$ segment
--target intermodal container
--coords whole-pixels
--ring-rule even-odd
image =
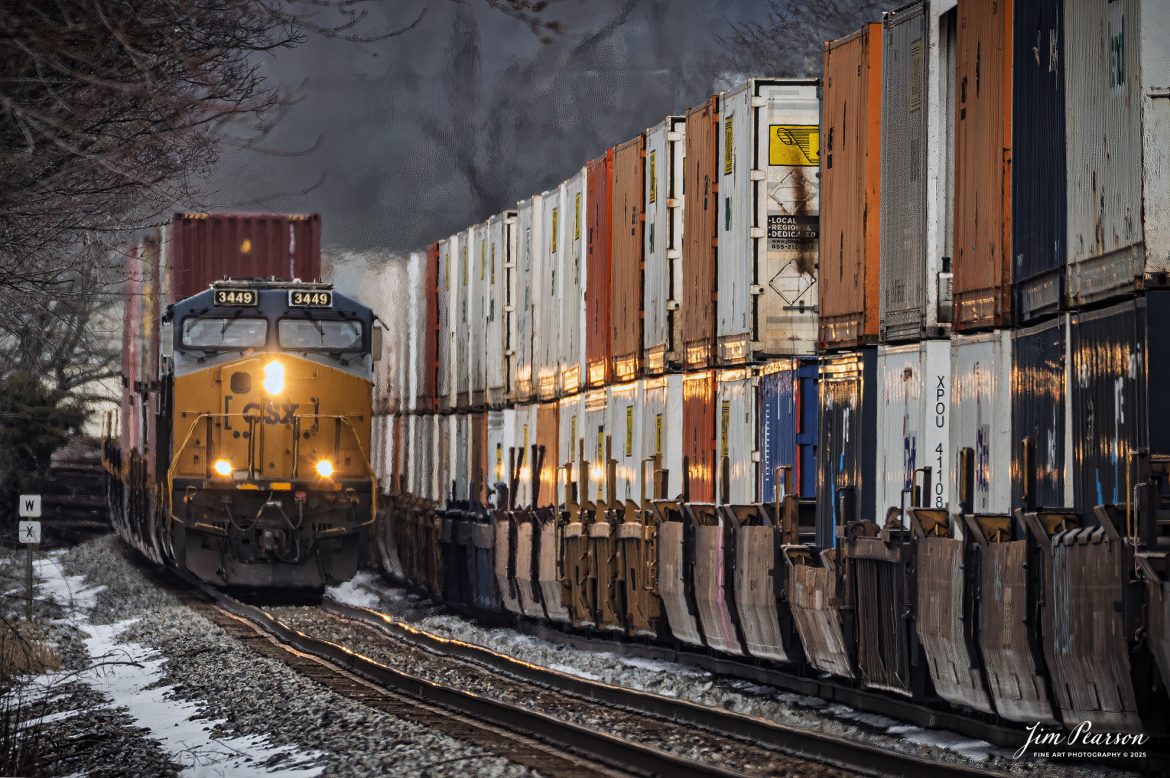
[[[687,112],[683,179],[685,198],[682,266],[681,331],[684,366],[688,368],[702,368],[714,363],[716,271],[716,258],[718,190],[717,158],[719,121],[717,95]]]
[[[1170,166],[1167,162],[1166,135],[1170,120],[1170,5],[1162,0],[1115,0],[1106,3],[1068,2],[1064,18],[1066,83],[1076,86],[1065,94],[1067,155],[1066,164],[1068,214],[1068,292],[1074,308],[1129,293],[1138,287],[1167,287],[1170,270]]]
[[[1019,329],[1013,333],[1011,382],[1012,388],[1011,412],[1012,440],[1012,508],[1072,508],[1074,503],[1070,400],[1069,317],[1065,314],[1042,323]],[[1031,452],[1030,478],[1034,480],[1034,492],[1025,501],[1025,463],[1023,448],[1025,440]]]
[[[561,257],[563,270],[561,274],[562,294],[560,337],[561,346],[560,357],[561,366],[559,390],[561,394],[570,394],[582,388],[585,369],[585,316],[584,293],[586,278],[586,231],[585,226],[587,186],[587,171],[583,168],[565,183],[564,224],[563,233],[565,244]]]
[[[749,504],[756,501],[758,460],[757,439],[757,380],[754,369],[746,367],[721,370],[717,372],[715,441],[716,447],[715,470],[715,499],[721,504]]]
[[[609,464],[611,457],[611,439],[607,423],[607,389],[601,388],[586,392],[583,396],[583,413],[580,432],[585,455],[583,462],[586,472],[582,482],[584,486],[583,501],[601,501],[608,502],[609,490]]]
[[[470,371],[468,367],[473,361],[469,352],[472,342],[472,330],[470,297],[471,255],[471,244],[474,239],[474,228],[468,228],[457,235],[457,249],[454,255],[454,275],[452,279],[453,294],[451,300],[454,304],[453,315],[454,326],[453,333],[454,344],[452,351],[454,377],[453,385],[457,394],[455,408],[466,409],[470,404]]]
[[[954,187],[953,325],[956,331],[970,331],[1010,325],[1011,321],[1010,301],[1011,297],[1012,33],[1012,1],[959,0],[955,58],[957,97],[954,161]]]
[[[816,462],[819,405],[818,386],[818,365],[815,357],[770,360],[760,368],[757,404],[759,423],[757,448],[759,452],[758,499],[762,502],[772,502],[784,496],[783,468],[790,468],[792,488],[799,497],[809,499],[816,498],[817,467]]]
[[[822,349],[850,348],[877,342],[879,321],[880,193],[882,58],[882,26],[875,21],[848,37],[825,43],[822,119],[823,152],[820,158],[822,212],[819,255],[819,344]]]
[[[916,486],[922,489],[920,506],[947,509],[949,494],[950,443],[949,428],[951,409],[950,342],[945,340],[929,340],[911,344],[879,346],[877,358],[877,435],[875,520],[882,524],[890,509],[915,506],[909,491]],[[929,490],[925,489],[929,469]]]
[[[448,417],[451,437],[450,444],[452,493],[457,500],[467,500],[472,498],[472,464],[473,454],[471,428],[471,414],[457,413]]]
[[[609,382],[610,348],[612,237],[614,151],[611,147],[603,156],[588,163],[586,209],[587,249],[585,299],[586,328],[585,334],[586,368],[585,385],[591,387],[602,386]]]
[[[539,415],[536,403],[515,406],[514,451],[513,465],[517,476],[514,505],[519,508],[530,508],[535,507],[534,497],[538,479],[534,479],[534,474],[538,475],[539,471],[534,463],[534,457],[536,452]]]
[[[643,406],[642,385],[640,381],[633,381],[622,384],[615,384],[608,387],[607,414],[606,424],[610,440],[610,457],[612,461],[613,495],[618,504],[628,501],[640,502],[643,496],[643,465],[642,442]]]
[[[422,288],[425,298],[425,317],[421,315],[419,320],[424,323],[419,342],[422,354],[418,359],[419,370],[416,411],[427,412],[437,409],[437,387],[439,326],[439,243],[433,243],[426,248]]]
[[[1133,453],[1145,450],[1153,457],[1170,453],[1170,421],[1158,391],[1170,380],[1170,349],[1166,346],[1165,333],[1170,332],[1170,291],[1158,290],[1107,308],[1072,314],[1070,328],[1073,461],[1075,508],[1083,514],[1091,514],[1096,505],[1113,504],[1125,511],[1127,527],[1133,519],[1132,489],[1141,479]]]
[[[454,388],[452,382],[452,364],[454,357],[452,353],[453,338],[452,303],[451,305],[452,289],[451,279],[452,271],[453,245],[457,246],[457,240],[452,245],[452,239],[438,241],[437,333],[436,370],[436,403],[438,411],[454,407]]]
[[[955,9],[953,0],[922,0],[884,14],[881,173],[880,335],[884,341],[913,340],[943,334],[951,319],[949,259],[952,255],[952,199],[954,120]]]
[[[488,225],[486,222],[469,228],[468,235],[470,262],[467,284],[465,288],[467,294],[468,326],[467,340],[468,344],[467,368],[469,372],[469,405],[473,408],[482,407],[486,400],[487,372],[487,330],[486,298],[488,285]]]
[[[683,380],[682,425],[682,449],[686,479],[683,491],[689,501],[698,502],[713,502],[715,498],[714,484],[715,452],[715,396],[716,388],[714,371],[708,370],[684,374]]]
[[[682,419],[683,397],[683,378],[678,373],[659,377],[644,379],[642,389],[642,442],[641,447],[643,459],[652,462],[655,480],[646,486],[650,497],[675,498],[681,495],[683,487],[683,424]],[[653,491],[654,483],[660,483],[660,492]]]
[[[659,374],[682,363],[679,304],[683,293],[682,268],[684,199],[683,194],[683,180],[685,141],[685,118],[672,116],[647,131],[644,192],[646,217],[644,231],[643,344],[646,373]]]
[[[537,311],[537,292],[541,283],[539,257],[542,244],[542,197],[536,195],[517,204],[517,246],[511,298],[514,302],[511,337],[513,356],[511,375],[513,379],[512,400],[518,403],[528,402],[536,396],[536,375],[534,371],[534,324]]]
[[[488,413],[483,411],[470,414],[470,447],[471,457],[470,464],[471,494],[473,499],[482,503],[486,500],[486,486],[490,477],[488,446]]]
[[[509,408],[500,410],[490,410],[487,415],[487,436],[488,486],[495,490],[501,483],[510,489],[516,487],[512,480],[517,455],[516,432],[516,410]]]
[[[436,452],[434,469],[435,467],[437,493],[435,498],[440,506],[445,505],[451,500],[453,490],[454,474],[454,465],[451,446],[453,436],[454,414],[436,416],[434,433]]]
[[[537,427],[535,440],[540,458],[540,468],[538,474],[539,493],[536,497],[535,503],[536,507],[555,505],[556,493],[556,477],[559,464],[556,456],[558,449],[558,405],[554,402],[537,404],[536,411]]]
[[[417,412],[421,407],[422,381],[425,369],[423,358],[426,346],[428,303],[426,277],[427,255],[425,251],[411,252],[406,265],[406,287],[408,299],[404,301],[406,309],[406,330],[403,342],[395,343],[383,338],[383,360],[390,353],[398,350],[403,351],[405,395],[401,408],[402,413]]]
[[[538,255],[540,284],[534,298],[535,309],[533,338],[537,394],[538,400],[554,399],[559,393],[562,349],[561,345],[564,301],[562,297],[563,257],[565,250],[565,184],[542,193],[542,245]]]
[[[1012,432],[1011,381],[1011,331],[1001,329],[983,333],[956,336],[951,340],[950,462],[947,473],[939,475],[950,479],[949,496],[951,514],[960,512],[960,451],[970,448],[973,459],[972,510],[978,514],[1008,514],[1012,511],[1011,482]]]
[[[289,280],[317,281],[321,276],[321,221],[319,215],[175,213],[170,222],[168,255],[170,260],[171,300],[178,301],[206,290],[212,282],[226,278],[273,278]]]
[[[821,356],[819,366],[820,414],[819,423],[817,506],[817,544],[822,548],[835,547],[846,524],[857,520],[874,518],[876,427],[877,407],[876,347]]]
[[[640,133],[637,137],[615,148],[612,208],[612,253],[610,305],[610,336],[611,374],[614,381],[625,382],[636,379],[641,369],[644,224],[645,136]]]
[[[588,474],[583,471],[583,463],[587,458],[583,447],[584,417],[584,394],[578,393],[563,398],[559,401],[558,412],[559,423],[558,446],[558,454],[559,470],[556,477],[556,502],[560,505],[566,505],[570,500],[580,503],[584,498],[584,487],[588,480]]]
[[[719,104],[721,128],[718,133],[717,284],[716,322],[719,363],[731,365],[754,361],[767,356],[813,353],[817,335],[817,268],[819,217],[820,108],[818,79],[749,79],[746,83],[721,95]]]
[[[485,286],[486,402],[492,408],[501,407],[507,400],[509,381],[509,368],[511,353],[511,321],[513,306],[509,293],[511,288],[510,276],[513,271],[516,213],[509,211],[489,218],[487,230],[487,282]]]
[[[1013,10],[1012,83],[1012,256],[1013,313],[1016,323],[1031,322],[1059,311],[1063,303],[1066,254],[1066,206],[1064,33],[1062,20],[1064,0],[1015,0]]]

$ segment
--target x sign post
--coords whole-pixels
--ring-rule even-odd
[[[31,622],[32,614],[33,588],[33,558],[34,546],[39,545],[41,532],[41,524],[38,520],[41,516],[41,495],[18,495],[18,516],[21,520],[18,524],[18,540],[26,545],[26,620]]]

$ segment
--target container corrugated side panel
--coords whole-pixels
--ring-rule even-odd
[[[486,298],[488,283],[488,224],[485,223],[469,228],[470,264],[467,290],[468,296],[468,355],[470,407],[482,407],[486,399],[487,373],[487,329]]]
[[[683,396],[683,378],[679,373],[665,376],[645,379],[643,383],[643,399],[642,450],[644,459],[654,458],[656,469],[664,471],[663,490],[667,498],[675,498],[682,493],[683,465],[683,425],[682,418]]]
[[[590,387],[601,386],[609,382],[610,346],[612,238],[612,213],[614,150],[610,148],[603,156],[588,163],[587,170],[586,226],[587,230],[587,262],[585,296],[586,325],[585,334],[586,368],[585,385]]]
[[[470,371],[469,366],[473,361],[470,355],[470,350],[472,343],[471,302],[471,245],[475,236],[475,228],[468,228],[458,234],[457,275],[453,285],[457,284],[458,291],[454,295],[456,306],[455,322],[453,335],[455,344],[452,351],[455,375],[454,381],[457,393],[456,407],[461,410],[470,407]]]
[[[949,427],[951,412],[950,343],[944,340],[930,340],[912,344],[879,347],[877,361],[877,446],[876,521],[883,522],[889,508],[902,506],[902,491],[922,482],[922,476],[914,473],[921,468],[931,468],[931,493],[923,499],[929,507],[944,508],[948,506],[949,469],[951,465]],[[904,500],[907,507],[913,505],[908,494]]]
[[[718,97],[712,97],[708,102],[687,111],[684,165],[684,188],[685,196],[681,296],[680,301],[682,347],[685,367],[701,368],[712,364],[714,359],[716,273],[717,207],[718,202],[717,133],[719,129]]]
[[[437,242],[438,268],[437,299],[436,362],[436,409],[450,408],[453,404],[453,389],[451,383],[451,365],[452,361],[450,327],[451,306],[449,300],[451,293],[451,245],[449,239]]]
[[[488,485],[494,488],[498,483],[509,485],[516,441],[515,436],[515,427],[516,413],[514,409],[489,410],[487,422],[487,465],[489,470]]]
[[[507,342],[509,313],[507,292],[508,256],[506,246],[508,213],[491,216],[487,225],[486,275],[487,279],[484,286],[485,356],[485,401],[491,407],[498,407],[505,402],[507,390]]]
[[[536,501],[537,507],[555,505],[556,493],[556,480],[559,464],[557,456],[558,446],[558,406],[556,402],[540,403],[536,408],[537,426],[536,444],[543,453],[539,477],[540,492]]]
[[[718,156],[720,160],[717,326],[720,363],[736,364],[770,355],[812,353],[816,337],[816,276],[819,218],[819,105],[817,81],[807,79],[776,81],[751,78],[742,88],[722,94]]]
[[[425,324],[420,361],[421,376],[419,387],[418,410],[422,412],[433,411],[437,406],[437,386],[439,329],[439,243],[434,243],[427,247],[423,289],[425,294]]]
[[[751,504],[757,500],[757,470],[758,452],[756,448],[757,435],[756,380],[754,371],[751,367],[720,370],[717,377],[716,420],[715,492],[717,501],[723,504]]]
[[[455,494],[457,499],[471,499],[473,494],[473,476],[472,465],[474,458],[472,431],[472,414],[460,413],[450,417],[453,422],[451,426],[452,436],[451,442],[452,478],[454,482]]]
[[[646,217],[644,228],[643,346],[646,372],[659,374],[683,361],[678,347],[681,322],[678,308],[682,287],[681,273],[684,200],[682,188],[685,118],[668,116],[664,121],[647,131],[644,192]]]
[[[515,504],[517,508],[534,508],[533,496],[534,492],[533,474],[537,472],[533,460],[533,446],[537,445],[538,412],[535,403],[515,407],[515,449],[513,453],[518,479],[515,488]]]
[[[613,245],[612,250],[610,309],[610,344],[611,374],[615,382],[631,381],[639,375],[641,367],[642,318],[644,222],[645,218],[643,189],[644,179],[645,137],[640,134],[636,138],[616,147],[614,154],[614,182],[612,220]]]
[[[579,393],[560,399],[559,406],[558,460],[560,469],[556,478],[557,504],[565,505],[570,495],[567,488],[569,484],[575,485],[576,489],[572,494],[579,503],[582,495],[581,486],[587,479],[587,475],[582,470],[582,437],[584,429],[584,395]]]
[[[516,263],[512,288],[514,304],[513,319],[515,323],[512,349],[515,353],[513,398],[514,402],[527,402],[535,397],[536,388],[534,328],[538,309],[537,291],[541,285],[540,267],[537,261],[542,243],[542,199],[537,195],[518,204],[516,247]]]
[[[948,472],[951,514],[959,512],[959,451],[970,447],[974,456],[973,509],[975,513],[1010,513],[1012,509],[1011,482],[1012,432],[1011,381],[1011,331],[997,330],[986,333],[958,336],[951,340],[951,373],[950,464]]]
[[[287,280],[317,281],[321,276],[321,221],[319,215],[263,214],[235,214],[177,213],[172,217],[170,235],[172,245],[168,253],[171,263],[171,300],[177,302],[207,289],[212,282],[225,278],[275,278]]]
[[[615,500],[621,503],[625,501],[640,502],[642,495],[642,388],[639,380],[626,383],[611,385],[608,389],[607,416],[607,428],[610,439],[610,453],[614,463],[614,475],[613,492]]]
[[[584,393],[583,398],[582,436],[585,456],[584,463],[586,467],[585,489],[582,494],[583,501],[608,501],[608,464],[613,443],[608,427],[607,408],[608,404],[607,389],[601,388]]]
[[[483,503],[486,498],[485,484],[490,476],[488,463],[487,418],[487,412],[478,412],[470,415],[469,423],[470,427],[469,433],[471,457],[470,463],[471,493],[473,499]]]
[[[953,267],[954,329],[968,331],[1005,326],[1011,323],[1010,301],[1011,277],[1011,180],[1012,0],[993,3],[964,0],[958,6],[959,17],[956,35],[957,109],[955,136],[954,254]]]
[[[880,281],[880,204],[882,31],[880,23],[871,23],[854,35],[825,45],[824,65],[825,81],[822,114],[821,194],[822,206],[819,257],[819,343],[822,348],[846,348],[876,342],[878,336]]]
[[[560,339],[561,343],[560,393],[570,394],[582,388],[585,371],[585,315],[584,292],[586,281],[586,253],[587,175],[584,168],[565,183],[565,226],[564,230],[565,248],[562,257],[562,294]]]
[[[1012,70],[1012,253],[1013,316],[1016,322],[1031,322],[1058,311],[1063,304],[1066,249],[1065,89],[1062,16],[1063,0],[1017,0],[1014,4]]]
[[[1091,515],[1095,506],[1105,504],[1124,506],[1131,502],[1131,490],[1137,479],[1130,453],[1148,448],[1146,380],[1147,361],[1162,356],[1162,348],[1156,354],[1148,353],[1153,344],[1146,341],[1146,298],[1139,298],[1104,309],[1073,314],[1070,322],[1071,390],[1074,492],[1076,510],[1083,515]]]
[[[1065,94],[1067,154],[1068,254],[1067,292],[1073,307],[1111,298],[1134,289],[1147,272],[1164,273],[1170,268],[1170,244],[1165,219],[1170,201],[1165,140],[1170,117],[1166,96],[1170,81],[1170,7],[1157,0],[1115,0],[1109,3],[1069,2],[1064,18],[1066,82],[1077,86]],[[1153,243],[1145,245],[1146,229]]]
[[[715,371],[701,371],[683,375],[682,448],[688,488],[687,499],[693,502],[712,502],[715,497],[714,488],[715,446]]]
[[[542,400],[554,399],[558,394],[560,385],[562,321],[562,260],[565,249],[565,184],[542,193],[542,244],[538,255],[540,284],[534,299],[535,310],[539,312],[534,318],[534,351],[537,397]]]
[[[940,277],[943,257],[951,257],[951,190],[954,116],[953,93],[954,42],[954,12],[939,14],[952,3],[938,1],[916,3],[886,14],[884,22],[883,65],[881,176],[881,288],[880,309],[882,338],[889,341],[908,340],[939,334],[950,317],[946,310],[940,318]]]
[[[817,497],[817,544],[823,548],[835,547],[838,543],[838,533],[849,521],[874,518],[876,466],[875,462],[877,405],[876,347],[869,347],[821,357],[819,367],[819,395],[820,399]]]
[[[1012,509],[1023,507],[1023,480],[1021,444],[1024,439],[1030,438],[1035,444],[1035,491],[1031,507],[1072,508],[1074,503],[1072,469],[1071,416],[1070,407],[1068,343],[1069,316],[1061,315],[1055,319],[1013,332],[1012,359],[1012,448]]]
[[[817,473],[816,461],[818,404],[817,361],[813,356],[799,359],[781,359],[768,362],[760,370],[758,393],[758,409],[759,419],[757,448],[759,452],[758,499],[762,502],[773,502],[778,498],[777,489],[782,482],[777,480],[778,468],[791,467],[794,490],[801,498],[815,498]]]
[[[406,286],[407,328],[405,342],[394,343],[383,338],[383,359],[396,350],[404,351],[404,362],[406,394],[400,412],[411,413],[419,410],[424,366],[422,357],[425,343],[427,304],[425,279],[426,263],[426,252],[411,252],[408,262]]]

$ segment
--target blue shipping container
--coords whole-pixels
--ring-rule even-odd
[[[822,548],[836,547],[838,530],[849,522],[862,519],[874,519],[877,404],[876,366],[877,348],[869,347],[821,357],[819,364],[819,396],[820,418],[818,434],[817,543]]]
[[[758,499],[762,502],[771,502],[777,499],[777,468],[790,467],[795,491],[801,498],[811,499],[816,497],[816,462],[818,399],[817,385],[818,365],[815,357],[770,362],[762,368],[758,389],[760,470]]]
[[[1035,491],[1030,502],[1033,508],[1073,508],[1071,446],[1068,440],[1069,400],[1067,356],[1068,350],[1068,315],[1063,315],[1050,321],[1017,331],[1013,335],[1012,362],[1012,509],[1023,507],[1023,484],[1022,441],[1030,439],[1034,446]]]

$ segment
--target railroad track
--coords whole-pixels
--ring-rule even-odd
[[[719,763],[757,774],[838,772],[940,778],[944,776],[981,776],[1006,774],[954,764],[933,762],[800,728],[788,727],[767,720],[599,682],[522,661],[484,647],[435,635],[384,613],[327,599],[322,606],[325,611],[369,628],[392,642],[380,650],[403,656],[407,651],[423,654],[421,661],[460,661],[464,668],[463,682],[477,682],[477,675],[487,674],[498,681],[501,677],[533,687],[522,692],[538,705],[544,695],[555,694],[561,705],[569,704],[583,710],[600,705],[634,716],[635,722],[623,724],[646,738],[661,737],[656,727],[682,727],[704,752],[718,753]],[[597,716],[588,712],[577,715]]]

